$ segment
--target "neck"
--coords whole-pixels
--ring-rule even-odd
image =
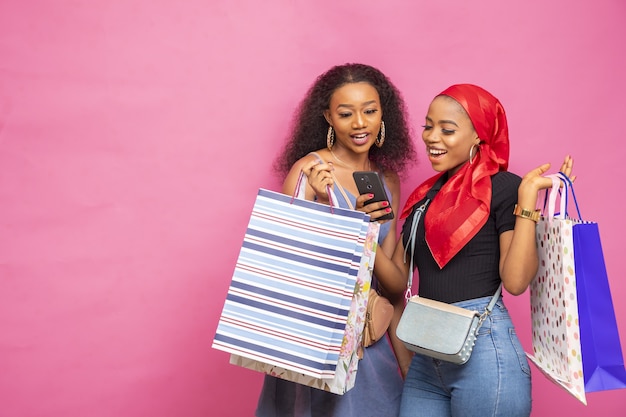
[[[369,159],[367,155],[365,160],[361,162],[351,163],[346,162],[341,158],[330,148],[330,152],[334,160],[341,165],[354,171],[371,171],[371,164]],[[361,168],[358,168],[360,164]]]

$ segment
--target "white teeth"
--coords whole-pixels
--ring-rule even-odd
[[[446,153],[447,152],[443,150],[433,149],[429,149],[429,153],[432,155],[441,155]]]
[[[355,138],[357,138],[361,139],[366,137],[368,135],[366,134],[362,134],[358,135],[354,135]]]

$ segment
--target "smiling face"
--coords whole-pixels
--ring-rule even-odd
[[[346,84],[335,90],[331,97],[328,110],[324,112],[325,118],[335,131],[335,144],[332,150],[337,153],[341,152],[367,153],[379,134],[382,118],[382,109],[378,92],[372,85],[364,82]]]
[[[463,164],[469,160],[469,155],[472,145],[481,143],[467,113],[459,103],[450,97],[446,96],[438,96],[432,101],[427,114],[422,137],[426,147],[427,154],[433,168],[438,172],[449,171],[450,176],[457,172]]]

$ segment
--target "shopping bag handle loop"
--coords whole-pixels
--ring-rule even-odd
[[[561,180],[562,181],[566,184],[566,188],[570,188],[568,189],[571,190],[572,197],[575,204],[576,210],[578,217],[578,219],[582,220],[582,218],[577,200],[575,195],[573,182],[567,175],[560,171],[555,175],[558,175]]]
[[[559,218],[563,219],[566,218],[567,196],[567,184],[564,184],[565,188],[565,192],[560,194],[561,181],[560,177],[556,174],[546,176],[552,180],[552,185],[551,189],[545,191],[548,198],[548,205],[547,218],[550,219],[555,218]],[[557,195],[561,195],[560,202],[560,208],[558,212],[556,212],[556,203]]]
[[[552,187],[545,190],[544,200],[543,205],[541,212],[542,216],[549,218],[559,217],[560,212],[555,212],[556,204],[556,193],[561,194],[560,185],[560,181],[556,178],[556,174],[555,174],[545,176],[552,180]]]
[[[562,172],[558,172],[557,174],[547,175],[547,177],[551,179],[553,184],[551,189],[546,190],[546,199],[543,210],[544,214],[548,219],[551,218],[565,219],[570,217],[568,212],[569,200],[569,193],[571,192],[575,205],[578,219],[582,220],[579,207],[574,190],[573,183],[569,177]],[[560,195],[560,210],[556,212],[556,204],[557,194]],[[545,208],[546,200],[548,205],[547,214]],[[561,184],[563,187],[561,190]]]
[[[291,204],[295,198],[304,200],[305,198],[306,182],[304,181],[305,173],[301,170],[298,177],[294,191],[292,195]],[[326,189],[328,195],[329,201],[329,205],[331,214],[334,213],[333,207],[337,207],[337,199],[331,187],[327,184]]]

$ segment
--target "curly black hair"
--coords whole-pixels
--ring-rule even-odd
[[[286,175],[294,163],[309,153],[326,147],[326,135],[329,126],[323,114],[329,107],[332,94],[340,87],[349,83],[366,82],[376,88],[380,98],[386,133],[384,144],[381,148],[374,146],[369,151],[369,158],[384,172],[391,171],[401,174],[410,162],[415,161],[415,151],[408,122],[406,106],[400,93],[388,78],[379,70],[369,65],[354,63],[348,63],[333,67],[318,77],[297,108],[288,140],[283,150],[274,163],[274,168],[279,174]]]

